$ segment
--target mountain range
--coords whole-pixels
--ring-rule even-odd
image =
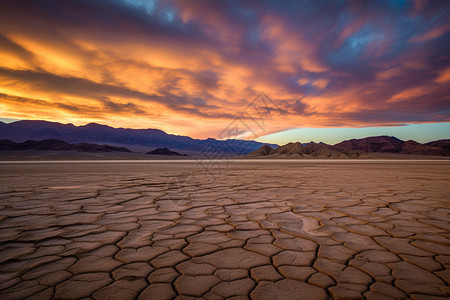
[[[121,147],[106,145],[91,144],[87,143],[70,144],[64,141],[53,139],[46,140],[36,141],[30,140],[20,143],[16,143],[12,141],[8,140],[0,140],[0,150],[16,151],[19,150],[48,150],[53,151],[72,150],[80,152],[133,152],[128,149],[124,147]]]
[[[410,140],[405,142],[395,137],[387,136],[378,136],[359,139],[347,140],[334,145],[330,145],[323,143],[318,143],[312,142],[304,144],[298,142],[286,144],[275,149],[267,145],[262,146],[261,148],[247,155],[248,158],[257,158],[261,157],[270,158],[320,158],[324,159],[329,158],[335,159],[348,158],[375,158],[374,153],[386,153],[405,154],[439,156],[450,156],[450,139],[435,141],[423,144]]]
[[[311,142],[304,144],[297,142],[295,143],[289,143],[275,149],[267,145],[262,146],[261,148],[247,155],[248,158],[255,158],[264,157],[277,159],[280,158],[291,158],[295,159],[306,158],[335,159],[348,158],[373,158],[364,151],[356,150],[350,150],[340,149],[334,146],[328,145],[324,143],[319,143]]]
[[[149,154],[158,155],[171,156],[189,156],[185,154],[181,154],[177,152],[169,150],[168,148],[158,148],[149,152],[146,153]]]
[[[157,129],[138,129],[116,128],[95,123],[91,123],[83,126],[44,121],[23,120],[7,124],[0,121],[0,150],[19,150],[23,149],[40,150],[75,150],[79,152],[137,152],[164,155],[179,153],[216,159],[224,157],[241,156],[252,158],[258,157],[277,158],[375,158],[374,153],[440,156],[450,156],[450,139],[440,140],[422,144],[412,140],[404,141],[392,136],[380,136],[346,140],[334,145],[313,142],[307,143],[291,143],[281,146],[253,141],[232,139],[224,140],[218,140],[210,138],[202,140],[184,136],[173,135]]]
[[[189,154],[193,155],[212,156],[219,158],[222,156],[233,156],[244,155],[256,150],[267,143],[235,139],[219,140],[211,138],[202,140],[189,137],[169,134],[161,130],[155,129],[139,129],[115,128],[108,126],[95,123],[91,123],[83,126],[76,126],[72,124],[64,124],[53,122],[34,120],[24,120],[11,123],[6,123],[0,122],[0,139],[6,139],[15,142],[24,142],[28,140],[42,140],[55,139],[64,141],[71,144],[83,143],[104,144],[126,147],[132,151],[147,152],[156,148],[167,148]],[[277,147],[279,145],[273,144],[268,144],[273,147]]]

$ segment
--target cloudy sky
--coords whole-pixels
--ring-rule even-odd
[[[99,1],[0,1],[0,119],[40,119],[80,125],[93,122],[119,127],[142,128],[159,128],[170,133],[188,135],[198,138],[218,137],[229,124],[238,120],[242,127],[259,135],[273,136],[278,132],[291,132],[295,128],[391,127],[400,125],[450,122],[450,2],[445,0],[387,1],[324,1],[155,1],[133,0]],[[269,112],[256,131],[252,122],[260,109]],[[272,101],[255,101],[252,108],[247,106],[263,92]]]

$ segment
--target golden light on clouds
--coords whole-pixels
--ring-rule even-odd
[[[438,16],[443,4],[438,1],[424,5],[406,4],[399,9],[410,21],[398,17],[390,4],[379,4],[377,15],[365,4],[356,5],[350,2],[339,8],[303,2],[284,7],[268,2],[260,5],[244,2],[234,6],[225,1],[168,1],[140,2],[119,0],[112,2],[91,2],[53,3],[37,1],[24,5],[12,2],[0,2],[0,112],[2,118],[25,119],[39,119],[78,124],[97,122],[117,127],[158,128],[172,133],[203,137],[215,136],[234,118],[241,116],[243,108],[261,91],[271,97],[281,113],[267,122],[267,131],[274,132],[293,127],[352,126],[366,126],[412,122],[448,122],[450,72],[448,67],[449,21]]]

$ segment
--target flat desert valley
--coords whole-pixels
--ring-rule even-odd
[[[139,299],[362,299],[426,299],[449,296],[450,266],[450,161],[269,161],[190,161],[117,162],[0,162],[0,299]]]

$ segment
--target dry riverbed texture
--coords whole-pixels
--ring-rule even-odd
[[[341,162],[310,163],[234,162],[227,166],[216,164],[214,174],[208,174],[195,163],[112,163],[0,164],[0,299],[78,299],[82,298],[103,299],[325,299],[330,298],[405,299],[426,299],[449,296],[450,266],[449,222],[450,162]]]

